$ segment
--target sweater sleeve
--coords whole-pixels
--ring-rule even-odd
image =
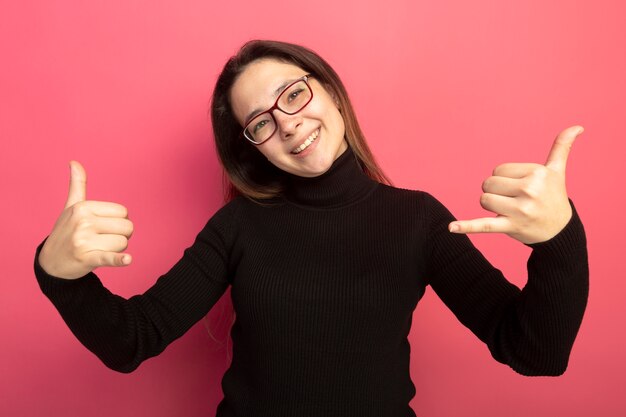
[[[587,302],[589,274],[585,232],[577,212],[572,204],[573,214],[571,220],[561,232],[548,241],[531,245],[532,251],[527,263],[528,276],[526,285],[521,290],[506,280],[500,271],[493,267],[474,246],[467,236],[449,233],[448,225],[454,218],[445,207],[431,196],[426,195],[426,205],[428,209],[429,229],[427,266],[430,285],[455,316],[487,345],[492,355],[497,361],[507,364],[517,372],[524,375],[559,375],[565,372],[573,344],[581,323]]]
[[[193,244],[185,250],[181,259],[150,288],[143,294],[126,299],[112,293],[104,287],[94,272],[75,280],[65,280],[47,274],[37,262],[43,243],[37,248],[34,267],[36,277],[41,289],[54,305],[70,329],[83,345],[99,357],[106,366],[120,372],[130,372],[137,368],[141,362],[162,352],[167,345],[185,333],[191,326],[202,318],[218,300],[228,287],[228,269],[230,216],[224,208],[210,220],[197,236]]]

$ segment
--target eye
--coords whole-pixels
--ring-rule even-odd
[[[300,95],[303,90],[304,89],[300,88],[298,89],[293,91],[289,93],[288,100],[290,102],[294,100]]]
[[[255,134],[261,129],[268,123],[268,120],[262,120],[260,121],[254,125],[253,132]]]

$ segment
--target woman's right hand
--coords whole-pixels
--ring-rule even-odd
[[[117,203],[86,200],[86,173],[81,164],[76,161],[70,161],[71,174],[68,198],[63,211],[57,220],[39,255],[39,263],[46,273],[59,278],[70,279],[80,278],[100,266],[127,266],[133,261],[129,254],[123,253],[133,232],[133,224],[127,217],[127,208]]]

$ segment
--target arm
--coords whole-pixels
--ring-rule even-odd
[[[572,143],[583,130],[581,126],[573,126],[561,132],[555,140],[545,164],[517,163],[503,164],[495,169],[493,175],[483,183],[482,206],[498,216],[471,220],[455,221],[447,210],[434,206],[432,231],[437,240],[432,244],[433,268],[433,287],[460,319],[488,344],[493,356],[499,361],[507,363],[520,373],[532,375],[558,375],[565,371],[570,351],[581,322],[588,295],[588,267],[585,234],[580,220],[568,198],[565,185],[565,168]],[[522,292],[507,282],[480,254],[467,239],[456,239],[445,233],[445,222],[452,233],[503,233],[533,248],[528,264],[528,281]]]
[[[486,343],[495,359],[512,367],[516,372],[526,375],[560,375],[565,371],[573,343],[581,323],[588,296],[588,266],[585,233],[575,208],[570,221],[562,231],[547,242],[530,245],[533,250],[528,261],[528,282],[522,290],[510,283],[483,257],[466,236],[450,234],[447,230],[447,224],[455,219],[441,204],[431,198],[432,222],[429,243],[429,277],[432,288],[462,323]]]
[[[182,258],[147,291],[141,295],[134,296],[127,300],[112,293],[104,287],[96,275],[92,272],[81,278],[73,280],[60,279],[47,274],[37,261],[41,245],[38,249],[35,261],[35,274],[42,290],[55,306],[66,323],[82,344],[95,354],[110,368],[122,372],[129,372],[137,368],[142,361],[163,351],[167,345],[180,336],[205,315],[226,290],[228,271],[227,266],[228,256],[222,222],[229,220],[223,211],[215,216],[198,235],[193,245],[186,249]]]
[[[131,260],[130,254],[123,254],[133,229],[125,207],[115,203],[86,200],[86,173],[79,163],[71,162],[70,188],[66,205],[46,240],[38,247],[35,258],[35,273],[42,291],[50,299],[72,331],[84,345],[94,353],[110,368],[123,372],[131,372],[144,360],[159,353],[170,343],[203,317],[228,287],[228,232],[232,223],[229,210],[225,207],[212,218],[198,235],[193,245],[185,251],[183,257],[144,294],[126,300],[108,291],[93,272],[96,268],[106,266],[127,266]]]

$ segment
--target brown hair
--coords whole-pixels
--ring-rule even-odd
[[[227,201],[241,194],[256,201],[276,197],[284,189],[285,173],[272,164],[251,144],[241,136],[242,127],[234,116],[230,101],[230,90],[238,77],[250,63],[263,58],[270,58],[295,65],[312,74],[337,100],[339,108],[344,119],[346,141],[353,151],[364,173],[374,180],[389,184],[390,182],[377,164],[367,144],[344,86],[339,77],[329,64],[313,51],[302,46],[283,42],[262,40],[253,40],[244,44],[237,54],[228,60],[217,80],[211,104],[211,116],[217,151],[228,180],[225,186],[225,197]]]

